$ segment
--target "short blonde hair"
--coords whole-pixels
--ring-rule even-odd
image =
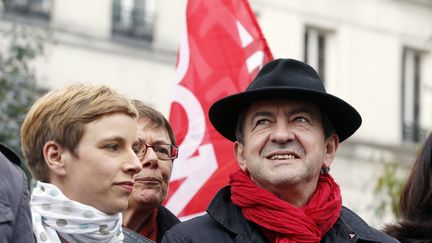
[[[138,113],[136,109],[129,99],[107,86],[103,85],[92,85],[74,84],[62,89],[54,90],[46,94],[34,103],[27,114],[23,122],[21,129],[21,148],[24,155],[28,162],[28,166],[34,177],[43,182],[48,182],[48,169],[43,154],[43,148],[48,141],[54,141],[77,156],[76,149],[84,131],[84,125],[97,120],[106,115],[117,113],[123,113],[133,118],[138,118]]]

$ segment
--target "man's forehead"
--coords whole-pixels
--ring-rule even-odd
[[[320,108],[315,104],[311,102],[307,101],[298,100],[278,99],[272,99],[270,100],[265,100],[254,102],[250,104],[247,111],[247,115],[251,115],[257,112],[266,111],[274,111],[279,109],[283,109],[285,111],[302,110],[307,111],[313,113],[320,113]]]

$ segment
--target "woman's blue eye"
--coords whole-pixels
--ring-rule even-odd
[[[112,151],[116,151],[119,150],[119,145],[117,144],[109,144],[104,147]]]

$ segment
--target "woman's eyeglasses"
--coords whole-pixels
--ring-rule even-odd
[[[159,144],[153,145],[142,143],[140,147],[136,152],[137,156],[140,157],[144,156],[149,148],[152,148],[158,158],[163,160],[176,159],[178,156],[178,147],[174,145],[168,144]]]

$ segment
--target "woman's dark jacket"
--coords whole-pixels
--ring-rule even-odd
[[[260,231],[257,225],[245,219],[240,208],[233,204],[230,198],[231,194],[229,185],[219,191],[208,207],[207,214],[176,225],[166,233],[162,241],[163,243],[174,242],[195,242],[218,243],[222,242],[226,243],[233,242],[269,242]],[[386,242],[398,242],[398,241],[379,231],[369,226],[358,216],[347,208],[343,207],[340,217],[335,224],[320,242]]]
[[[36,242],[33,234],[30,208],[29,203],[30,199],[26,176],[19,166],[20,165],[20,161],[19,157],[6,147],[0,143],[0,243],[27,243]]]

